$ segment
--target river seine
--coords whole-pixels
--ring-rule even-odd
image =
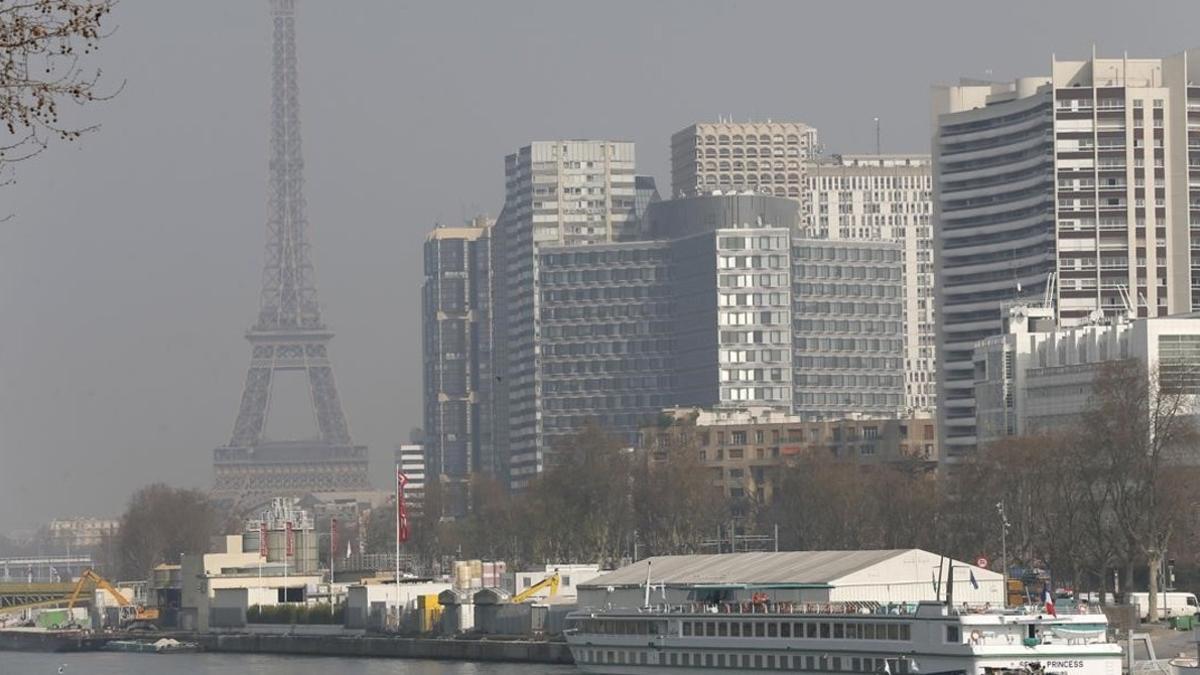
[[[535,664],[510,664],[392,659],[304,657],[226,654],[176,654],[172,655],[130,654],[99,652],[67,654],[0,652],[0,675],[171,675],[569,675],[577,672],[573,667]]]

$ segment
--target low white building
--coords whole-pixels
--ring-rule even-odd
[[[379,629],[390,628],[394,630],[406,624],[411,624],[410,616],[420,608],[421,598],[426,597],[436,601],[437,596],[451,588],[451,583],[424,579],[402,579],[400,583],[369,583],[348,586],[344,626],[350,629]]]
[[[959,603],[1004,605],[1003,576],[999,573],[918,549],[889,550],[760,552],[652,557],[595,578],[578,586],[579,607],[641,607],[644,603],[648,570],[652,603],[719,602],[746,602],[763,593],[771,602],[873,602],[882,604],[945,600],[949,587],[950,570],[953,566],[953,601]]]
[[[976,418],[977,437],[981,446],[1008,436],[1028,434],[1060,428],[1075,421],[1091,406],[1093,381],[1105,366],[1122,361],[1137,361],[1148,379],[1156,372],[1162,387],[1179,388],[1192,395],[1200,393],[1200,313],[1128,320],[1124,319],[1062,328],[1057,326],[1051,308],[1017,305],[1007,309],[1003,324],[1004,333],[978,342],[974,350]]]
[[[598,577],[601,573],[599,564],[548,564],[540,571],[518,572],[514,574],[514,595],[521,593],[556,572],[560,575],[559,587],[553,601],[562,602],[573,602],[577,596],[577,586]],[[530,599],[537,601],[546,601],[551,600],[549,587],[544,587],[533,594]]]

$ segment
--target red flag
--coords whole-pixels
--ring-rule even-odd
[[[293,557],[295,553],[294,548],[294,541],[295,543],[293,525],[292,521],[286,521],[286,557]]]
[[[405,542],[409,539],[410,533],[409,525],[405,501],[404,489],[408,482],[407,476],[402,471],[400,467],[397,467],[397,507],[396,530],[397,541],[401,543]]]
[[[268,527],[266,521],[262,520],[259,527],[260,540],[259,553],[262,558],[266,559],[268,556]]]

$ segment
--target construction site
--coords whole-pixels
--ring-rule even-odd
[[[503,561],[451,560],[443,573],[418,574],[404,555],[342,556],[334,517],[331,532],[318,532],[314,515],[302,507],[300,498],[277,498],[244,522],[241,533],[215,537],[206,553],[183,556],[178,564],[156,564],[148,578],[110,580],[90,565],[88,557],[43,559],[39,564],[12,561],[10,567],[25,574],[8,574],[0,584],[0,649],[83,650],[102,648],[105,643],[136,637],[185,636],[193,640],[209,636],[292,634],[329,637],[339,635],[393,637],[490,635],[539,640],[562,631],[567,613],[576,608],[576,588],[601,574],[600,565],[548,564],[533,570],[513,570]]]

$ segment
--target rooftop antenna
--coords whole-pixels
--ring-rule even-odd
[[[881,132],[880,117],[874,117],[876,142],[875,145],[875,151],[876,155],[881,155]]]

